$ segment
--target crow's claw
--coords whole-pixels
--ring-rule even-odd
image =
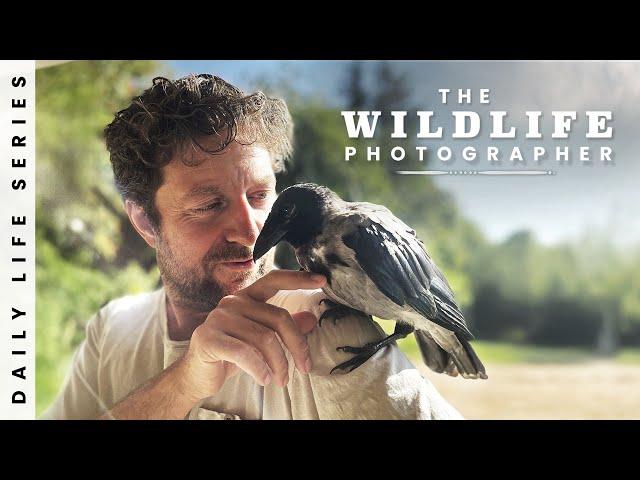
[[[330,372],[331,375],[337,370],[347,370],[348,373],[350,373],[357,368],[363,364],[374,354],[375,354],[376,350],[372,349],[365,352],[355,356],[349,360],[342,363],[334,367]],[[347,347],[338,347],[338,349],[343,349]]]
[[[328,298],[323,298],[319,301],[319,305],[321,305],[324,303],[326,303],[329,309],[330,308],[334,308],[340,305],[340,304],[337,303]]]
[[[375,344],[367,344],[366,346],[360,347],[345,346],[337,347],[337,350],[347,353],[358,355],[370,352],[372,350],[374,354],[377,349]]]
[[[318,323],[319,326],[322,326],[322,321],[326,318],[332,318],[335,326],[338,320],[342,318],[351,315],[361,316],[364,313],[341,304],[339,304],[329,299],[325,298],[319,301],[320,306],[325,303],[327,307],[322,313],[319,318]]]
[[[336,370],[343,370],[348,369],[349,373],[364,363],[377,352],[397,339],[404,338],[409,333],[409,329],[400,329],[396,328],[396,331],[391,335],[377,342],[368,343],[361,347],[345,346],[337,347],[336,350],[356,355],[349,360],[338,365],[332,369],[330,373],[332,373]]]

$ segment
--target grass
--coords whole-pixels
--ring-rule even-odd
[[[616,355],[616,360],[622,363],[640,364],[640,348],[624,348]]]
[[[473,347],[483,362],[508,364],[513,363],[534,363],[539,364],[550,363],[575,363],[604,358],[597,355],[593,349],[570,347],[553,347],[530,345],[493,341],[478,341],[472,341]],[[640,348],[623,348],[615,356],[608,359],[627,364],[640,364]],[[420,353],[414,335],[410,336],[397,342],[400,348],[409,358],[420,360]],[[385,332],[389,334],[393,331],[396,322],[377,320]]]

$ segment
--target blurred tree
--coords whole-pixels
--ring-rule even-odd
[[[111,168],[102,137],[103,128],[140,88],[147,86],[158,66],[154,61],[75,61],[36,71],[37,129],[36,255],[37,275],[36,369],[37,415],[41,413],[54,397],[62,382],[73,352],[83,337],[86,321],[107,301],[128,294],[152,290],[158,283],[159,277],[155,269],[148,271],[154,259],[153,253],[131,228],[114,185]]]
[[[592,230],[586,234],[577,248],[578,264],[578,281],[579,291],[586,304],[599,314],[600,324],[597,346],[600,354],[609,355],[615,352],[625,335],[634,336],[640,327],[640,312],[638,308],[638,299],[640,295],[640,285],[638,281],[638,273],[640,266],[640,250],[615,248],[610,242],[606,231],[597,232]]]
[[[367,93],[363,83],[363,62],[355,61],[349,64],[347,79],[345,83],[345,89],[348,101],[348,108],[351,110],[359,111],[363,110],[367,102]]]
[[[112,265],[122,266],[135,259],[148,268],[153,264],[153,255],[132,228],[121,206],[121,201],[114,187],[112,173],[102,135],[104,127],[112,120],[114,113],[127,104],[131,97],[150,84],[151,75],[157,71],[160,65],[151,61],[76,61],[36,71],[37,125],[38,134],[37,153],[37,226],[45,237],[53,241],[64,255],[97,267]]]

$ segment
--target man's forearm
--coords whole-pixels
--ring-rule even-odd
[[[184,375],[184,370],[183,358],[174,363],[168,368],[115,405],[111,410],[102,415],[99,419],[184,419],[198,400],[189,395],[184,387],[183,379]]]

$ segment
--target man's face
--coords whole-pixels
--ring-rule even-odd
[[[197,311],[207,312],[215,308],[220,298],[246,287],[273,267],[273,251],[254,264],[252,260],[253,247],[276,197],[275,190],[276,181],[269,152],[258,146],[246,146],[233,142],[220,154],[212,155],[193,149],[177,154],[163,169],[163,183],[156,193],[155,202],[161,218],[160,230],[156,246],[158,264],[164,284],[175,304]],[[218,143],[214,136],[200,142],[206,149],[214,149]],[[188,155],[187,161],[198,166],[187,166],[180,160],[179,155]]]

